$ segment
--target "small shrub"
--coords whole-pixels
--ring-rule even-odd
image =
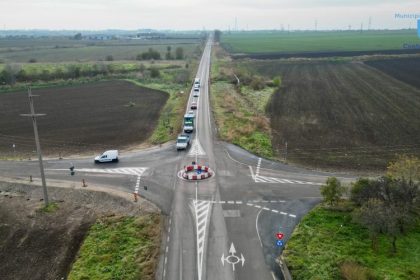
[[[368,268],[362,266],[352,261],[345,261],[345,262],[341,264],[340,269],[341,275],[343,279],[348,280],[374,280],[375,278]]]
[[[38,61],[34,58],[31,58],[31,60],[30,58],[28,62],[31,63],[35,63]]]
[[[150,67],[150,74],[152,78],[156,78],[160,77],[160,73],[159,69],[155,68],[156,67],[152,67],[151,69]]]

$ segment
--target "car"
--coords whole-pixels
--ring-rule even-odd
[[[190,109],[194,110],[197,109],[197,102],[193,101],[191,104]]]
[[[113,162],[117,162],[119,161],[118,156],[118,150],[110,150],[106,151],[100,155],[96,157],[95,156],[94,162],[97,163]]]
[[[199,97],[200,92],[198,91],[194,91],[193,96],[194,97]]]
[[[191,139],[189,135],[187,134],[180,134],[177,139],[176,146],[177,150],[180,150],[187,149],[191,142]]]

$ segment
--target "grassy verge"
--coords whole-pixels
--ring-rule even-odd
[[[211,97],[212,108],[219,131],[219,137],[224,140],[239,146],[255,154],[268,158],[273,157],[273,151],[271,141],[271,134],[269,122],[264,113],[265,107],[273,91],[271,88],[265,88],[261,90],[253,90],[247,86],[242,86],[239,90],[229,79],[234,79],[232,70],[226,61],[221,61],[215,57],[219,55],[213,55],[212,72]]]
[[[139,217],[115,217],[100,219],[92,226],[80,250],[77,258],[72,268],[68,278],[69,280],[84,279],[122,279],[126,280],[135,279],[155,279],[155,271],[160,243],[161,219],[158,214],[151,214]]]
[[[183,114],[188,99],[189,89],[188,85],[170,84],[165,84],[161,82],[145,82],[133,80],[128,80],[142,86],[167,92],[170,96],[161,112],[158,123],[152,135],[149,140],[151,144],[160,144],[175,139],[181,128],[183,119]]]
[[[58,210],[58,208],[59,208],[57,203],[53,202],[49,203],[49,204],[45,206],[45,205],[41,208],[39,210],[40,212],[47,213],[52,213]]]
[[[351,209],[347,211],[329,210],[319,205],[304,217],[288,242],[284,254],[287,263],[294,279],[416,279],[420,279],[420,269],[418,265],[420,260],[420,224],[404,236],[399,237],[397,243],[398,251],[396,255],[390,255],[390,241],[384,236],[380,236],[378,249],[375,253],[371,247],[371,241],[367,230],[352,221]]]

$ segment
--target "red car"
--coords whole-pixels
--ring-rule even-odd
[[[197,109],[197,102],[193,101],[191,104],[191,107],[190,107],[192,110]]]

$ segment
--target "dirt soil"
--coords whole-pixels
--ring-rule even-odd
[[[168,93],[138,86],[126,81],[116,80],[114,81],[100,82],[68,87],[62,87],[33,90],[32,94],[40,96],[34,98],[36,113],[45,113],[46,116],[38,118],[38,125],[42,148],[45,155],[56,157],[88,152],[95,154],[107,149],[121,149],[142,143],[149,138],[155,127],[159,118],[160,112],[169,97]],[[28,97],[26,92],[0,93],[0,157],[14,157],[12,145],[15,144],[16,156],[34,157],[35,145],[31,118],[18,116],[23,113],[29,113]]]
[[[369,170],[383,170],[389,161],[395,159],[397,154],[407,154],[420,155],[420,90],[417,89],[378,70],[360,63],[332,63],[328,62],[304,63],[280,63],[274,61],[253,63],[253,67],[259,72],[272,78],[278,75],[282,77],[282,84],[279,90],[273,94],[271,101],[267,108],[271,121],[274,149],[283,156],[286,140],[288,144],[288,160],[318,168]]]
[[[14,183],[0,183],[0,280],[15,280],[40,279],[44,280],[65,279],[70,269],[71,265],[88,230],[98,217],[116,215],[140,215],[146,212],[154,212],[158,211],[155,206],[147,202],[139,204],[132,202],[121,196],[112,195],[104,192],[82,189],[49,187],[49,196],[51,201],[55,201],[58,205],[58,210],[48,213],[40,211],[43,205],[41,188],[37,187]]]

